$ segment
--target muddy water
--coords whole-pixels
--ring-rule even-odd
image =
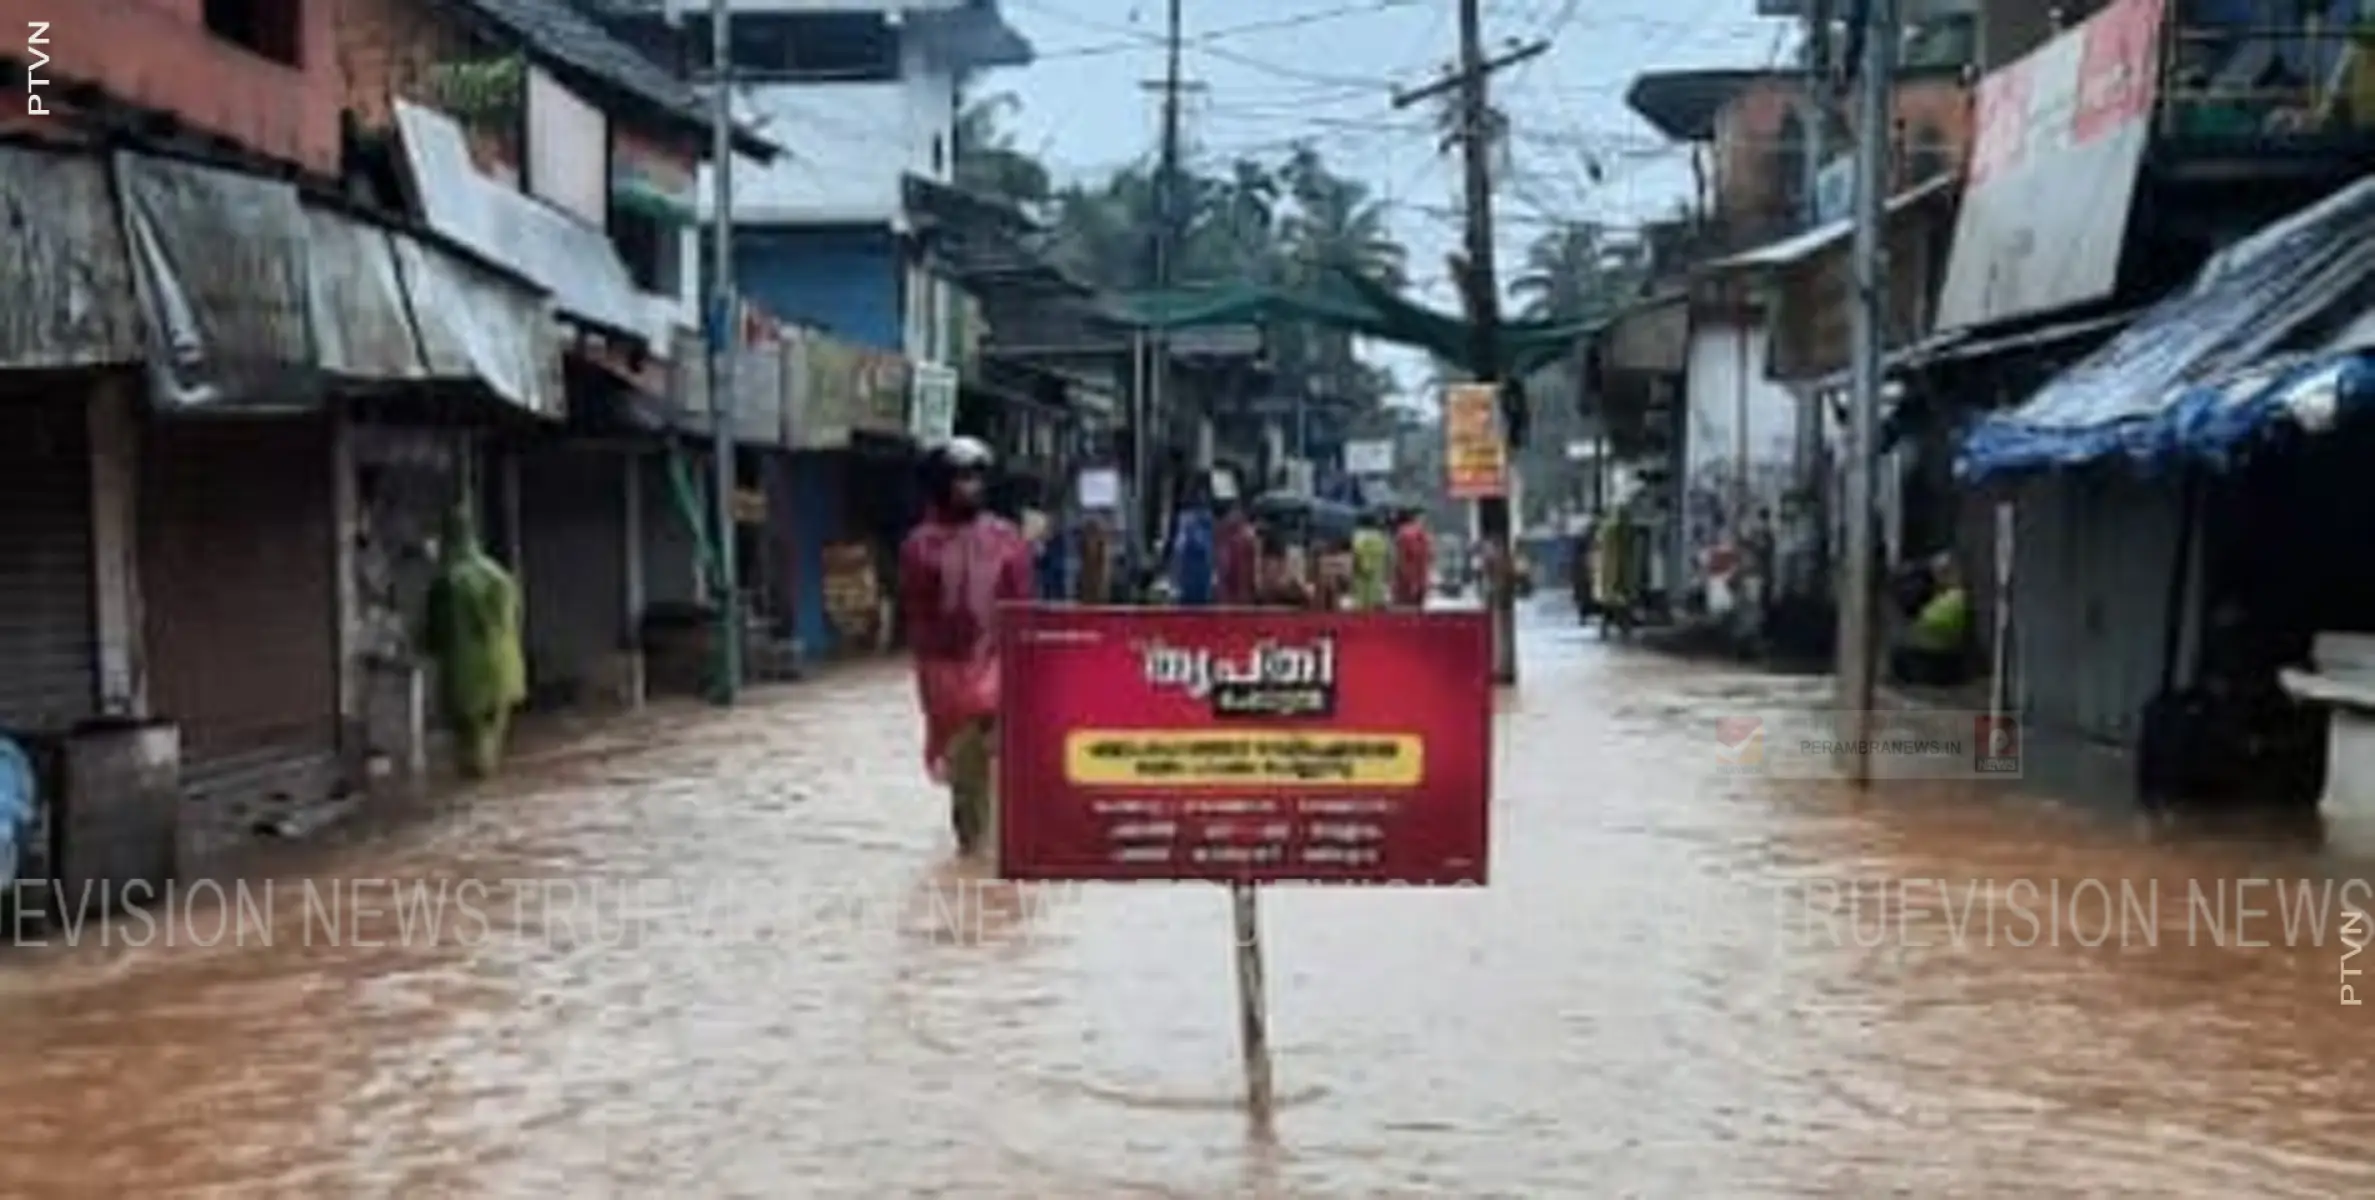
[[[1265,899],[1282,1112],[1275,1146],[1249,1144],[1236,1096],[1226,897],[1204,888],[1009,892],[947,867],[943,811],[918,777],[908,688],[896,670],[859,671],[761,698],[729,716],[691,708],[548,748],[440,821],[313,858],[224,905],[203,894],[166,924],[10,954],[0,964],[0,1193],[225,1195],[1211,1196],[2011,1194],[2362,1195],[2375,1191],[2375,1024],[2339,1002],[2340,928],[2286,938],[2277,915],[2214,922],[2188,895],[2237,878],[2336,880],[2349,869],[2282,842],[2147,828],[1954,785],[1895,784],[1865,795],[1723,774],[1710,750],[1715,716],[1820,700],[1808,686],[1615,652],[1544,625],[1501,727],[1496,886],[1470,895],[1272,892]],[[2277,907],[2273,890],[2241,892],[2229,909]]]

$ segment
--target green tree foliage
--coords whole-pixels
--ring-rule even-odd
[[[1590,222],[1577,222],[1546,231],[1529,246],[1510,287],[1521,317],[1542,320],[1584,320],[1607,315],[1639,294],[1649,273],[1645,250],[1638,241],[1614,238],[1604,227]],[[1576,363],[1563,363],[1536,373],[1527,383],[1534,423],[1530,442],[1518,455],[1518,468],[1527,482],[1525,520],[1541,520],[1561,505],[1589,499],[1575,494],[1580,478],[1565,458],[1569,443],[1596,435],[1600,420],[1580,395]]]
[[[1388,209],[1365,182],[1335,172],[1318,149],[1306,143],[1274,157],[1241,157],[1220,168],[1188,169],[1180,183],[1186,213],[1173,275],[1179,285],[1251,282],[1289,287],[1308,280],[1323,262],[1347,262],[1398,287],[1406,284],[1408,249],[1393,235]],[[1049,227],[1051,252],[1084,280],[1120,292],[1152,286],[1157,174],[1147,162],[1058,185],[1037,158],[1017,148],[1005,126],[1016,108],[1012,96],[998,94],[970,105],[962,116],[956,175],[965,185],[1041,213]],[[1356,436],[1391,434],[1402,444],[1397,484],[1410,494],[1433,495],[1440,481],[1438,428],[1384,402],[1398,389],[1391,374],[1356,358],[1350,335],[1298,323],[1267,330],[1273,364],[1287,387],[1300,383],[1345,403]],[[1530,246],[1510,283],[1516,315],[1533,320],[1580,320],[1606,313],[1639,294],[1648,273],[1643,246],[1588,221],[1549,230]],[[1533,434],[1520,459],[1532,508],[1538,512],[1572,493],[1564,457],[1569,441],[1590,436],[1595,425],[1579,408],[1575,364],[1561,362],[1527,380]]]
[[[1172,280],[1179,286],[1251,282],[1291,286],[1310,277],[1321,262],[1344,261],[1397,286],[1404,282],[1407,251],[1391,231],[1388,210],[1366,183],[1335,173],[1316,148],[1301,145],[1275,158],[1240,158],[1217,170],[1185,169],[1179,184],[1185,213]],[[1015,108],[1012,96],[998,95],[975,102],[961,116],[956,175],[966,187],[1012,201],[1043,216],[1050,229],[1050,248],[1061,263],[1090,283],[1122,292],[1153,286],[1158,181],[1153,166],[1141,164],[1051,187],[1049,170],[1016,144],[1005,127]],[[1391,374],[1356,358],[1350,335],[1297,323],[1268,330],[1273,364],[1284,382],[1307,382],[1318,394],[1339,399],[1357,413],[1373,410],[1396,390]]]

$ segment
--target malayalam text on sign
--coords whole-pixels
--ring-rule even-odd
[[[1000,724],[1001,865],[1006,876],[1017,879],[1482,883],[1485,877],[1490,783],[1490,633],[1481,614],[1245,612],[1026,606],[1008,610],[1002,632],[1006,706]]]
[[[1446,388],[1444,422],[1446,441],[1447,492],[1453,499],[1474,499],[1503,496],[1507,489],[1507,463],[1496,388],[1492,385],[1464,384]]]

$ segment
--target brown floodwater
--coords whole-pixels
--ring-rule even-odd
[[[1227,896],[1199,886],[1009,890],[949,866],[945,809],[921,776],[910,685],[889,663],[757,695],[731,713],[674,705],[532,746],[511,777],[393,833],[302,853],[298,867],[190,898],[157,922],[49,931],[51,945],[0,952],[0,1194],[256,1196],[1220,1196],[2375,1195],[2375,1023],[2340,1000],[2347,941],[2352,863],[2294,840],[2110,818],[1971,783],[1886,783],[1867,792],[1726,773],[1715,750],[1718,717],[1822,704],[1822,686],[1608,648],[1548,621],[1529,627],[1525,684],[1502,704],[1493,886],[1469,893],[1273,890],[1263,898],[1280,1109],[1273,1143],[1250,1138],[1240,1109]]]

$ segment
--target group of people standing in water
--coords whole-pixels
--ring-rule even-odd
[[[1074,546],[1063,547],[1042,520],[1019,525],[988,511],[985,496],[993,455],[979,440],[961,437],[928,452],[923,468],[927,513],[901,546],[898,582],[900,618],[915,659],[927,770],[950,791],[952,824],[960,851],[971,855],[993,844],[995,721],[1001,702],[995,631],[998,605],[1049,596],[1093,604],[1118,602],[1112,532],[1096,520],[1082,522]],[[1281,528],[1263,529],[1239,503],[1223,502],[1216,517],[1209,505],[1193,502],[1182,511],[1148,598],[1173,605],[1377,610],[1423,608],[1432,571],[1432,545],[1420,515],[1412,510],[1367,513],[1346,546],[1323,546],[1315,568],[1310,547],[1296,545]]]

